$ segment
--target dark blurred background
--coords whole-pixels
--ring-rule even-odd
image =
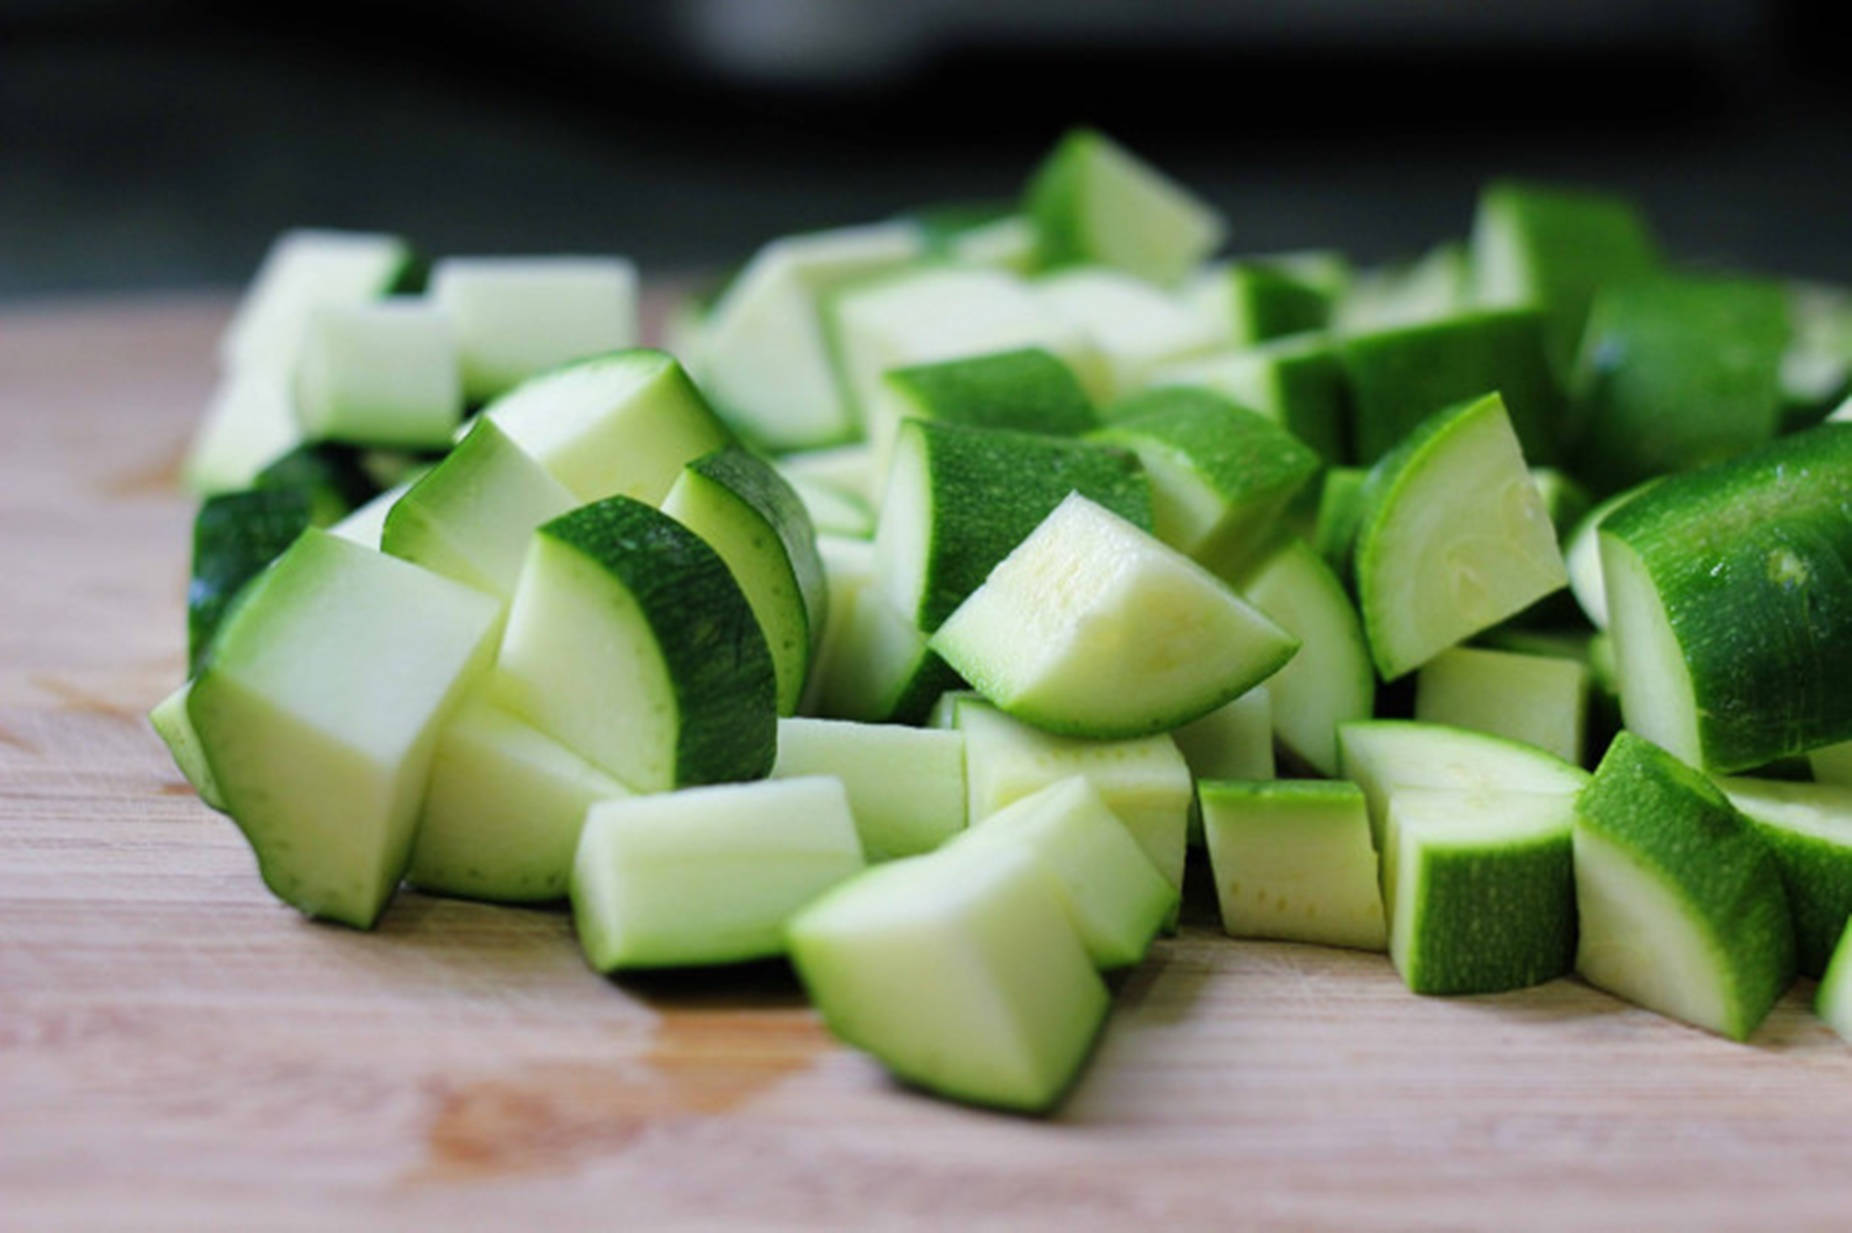
[[[1062,127],[1083,120],[1112,132],[1224,208],[1240,251],[1337,244],[1365,261],[1409,254],[1467,228],[1478,181],[1506,172],[1612,186],[1640,196],[1677,253],[1783,272],[1852,282],[1852,75],[1826,5],[1742,0],[1313,0],[1177,5],[1124,0],[697,0],[676,4],[584,0],[516,5],[479,0],[224,4],[153,0],[0,0],[0,299],[241,283],[276,230],[302,224],[401,230],[431,253],[566,250],[627,252],[655,275],[720,266],[778,232],[880,217],[928,200],[1009,196]]]

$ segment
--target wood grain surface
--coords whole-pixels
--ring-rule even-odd
[[[584,968],[562,911],[507,909],[402,893],[375,934],[310,924],[268,897],[234,828],[191,796],[142,716],[181,677],[190,504],[173,479],[208,384],[223,302],[169,300],[42,307],[0,315],[0,1230],[759,1228],[1824,1229],[1852,1228],[1852,1051],[1810,1016],[1810,983],[1786,996],[1750,1045],[1736,1045],[1626,1006],[1572,980],[1497,998],[1423,999],[1407,994],[1382,956],[1222,939],[1202,916],[1123,981],[1093,1065],[1058,1117],[1042,1122],[965,1111],[896,1087],[869,1061],[832,1043],[779,965],[614,983]]]

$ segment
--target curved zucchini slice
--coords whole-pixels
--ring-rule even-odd
[[[1624,714],[1628,727],[1686,761],[1715,772],[1734,773],[1852,737],[1852,585],[1852,425],[1825,424],[1714,467],[1667,478],[1607,517],[1598,535]]]
[[[765,635],[776,670],[779,715],[795,714],[826,619],[826,579],[810,518],[797,492],[768,464],[734,445],[690,463],[662,503],[662,511],[691,529],[717,551],[738,582]]]
[[[483,413],[584,503],[620,494],[652,504],[660,503],[687,462],[728,444],[732,436],[674,358],[661,350],[635,349],[597,356],[533,377],[494,401]]]
[[[578,502],[575,496],[507,436],[492,418],[479,418],[461,442],[434,468],[417,481],[387,512],[378,542],[382,550],[504,599],[512,595],[534,528],[571,510]]]
[[[1747,1039],[1795,976],[1796,951],[1789,906],[1777,864],[1751,826],[1703,775],[1632,732],[1622,732],[1610,747],[1589,786],[1578,799],[1574,841],[1574,863],[1580,932],[1576,969],[1589,982],[1634,1003],[1737,1040]]]
[[[1151,524],[1151,486],[1135,455],[1111,446],[1011,430],[975,428],[931,421],[908,421],[900,429],[876,530],[877,582],[893,606],[931,634],[1072,491],[1080,493],[1144,528]]]
[[[1354,552],[1359,604],[1378,671],[1386,681],[1396,679],[1448,648],[1495,624],[1566,584],[1566,569],[1544,501],[1529,472],[1501,398],[1493,394],[1438,412],[1378,464],[1366,483],[1363,513]]]
[[[1277,740],[1287,751],[1324,776],[1338,773],[1337,728],[1342,723],[1369,718],[1373,711],[1376,687],[1368,646],[1355,606],[1337,576],[1309,543],[1295,538],[1254,567],[1237,583],[1237,590],[1252,605],[1299,641],[1299,651],[1265,684],[1272,701],[1272,723]]]
[[[776,735],[775,669],[759,622],[723,560],[698,536],[659,510],[622,496],[576,509],[538,528],[515,590],[502,643],[495,700],[638,792],[655,792],[690,785],[762,777],[772,766]]]
[[[1299,643],[1202,567],[1078,493],[1070,496],[997,567],[932,637],[931,646],[976,689],[1006,712],[1050,731],[1098,739],[1123,739],[1172,729],[1218,708],[1269,677],[1291,658]]]
[[[1040,261],[1047,266],[1094,263],[1115,267],[1159,284],[1174,284],[1221,245],[1227,227],[1220,215],[1181,186],[1104,135],[1088,128],[1068,131],[1036,171],[1026,192],[1026,209],[1040,233]]]

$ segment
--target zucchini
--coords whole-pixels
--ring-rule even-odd
[[[1116,397],[1140,388],[1152,372],[1165,364],[1206,352],[1228,341],[1215,325],[1166,292],[1135,276],[1111,268],[1087,266],[1061,270],[1038,278],[1029,285],[1041,302],[1057,316],[1080,329],[1096,346],[1107,368],[1109,396]]]
[[[1852,945],[1845,940],[1852,935],[1852,921],[1849,921],[1834,951],[1830,962],[1817,990],[1815,1002],[1816,1013],[1844,1040],[1852,1043]]]
[[[204,804],[217,811],[225,812],[225,802],[203,751],[187,710],[192,684],[189,680],[168,695],[152,709],[149,715],[150,724],[164,743],[178,768]]]
[[[1392,792],[1405,788],[1427,788],[1484,793],[1506,792],[1533,795],[1575,796],[1588,783],[1589,773],[1535,747],[1469,730],[1407,720],[1361,720],[1341,725],[1338,732],[1340,776],[1357,783],[1366,794],[1377,851],[1386,854],[1393,845],[1388,834],[1388,803]]]
[[[1237,591],[1253,606],[1299,641],[1299,651],[1264,685],[1272,700],[1272,722],[1279,744],[1295,758],[1322,775],[1335,775],[1338,765],[1336,729],[1342,723],[1371,717],[1377,686],[1368,648],[1355,606],[1335,573],[1304,540],[1293,538],[1234,580]]]
[[[931,647],[982,694],[1008,713],[1050,731],[1098,739],[1122,739],[1169,730],[1223,705],[1276,672],[1296,651],[1298,643],[1206,570],[1082,495],[1071,495],[985,579],[932,636]]]
[[[824,568],[827,601],[823,629],[812,657],[804,694],[800,701],[799,714],[819,716],[823,687],[835,674],[851,612],[859,594],[872,583],[874,567],[873,547],[870,541],[825,534],[817,537],[818,556]]]
[[[826,622],[827,586],[815,534],[800,498],[771,466],[738,446],[730,446],[689,463],[664,500],[661,510],[695,532],[723,558],[763,630],[774,663],[779,715],[796,713],[812,660]]]
[[[1577,921],[1571,839],[1575,816],[1574,796],[1494,790],[1466,791],[1405,787],[1388,794],[1386,832],[1394,844],[1383,855],[1384,894],[1391,906],[1388,949],[1397,969],[1412,992],[1435,995],[1492,993],[1535,985],[1570,973],[1576,958]]]
[[[1276,421],[1330,464],[1342,463],[1351,456],[1346,438],[1351,416],[1346,378],[1330,338],[1322,334],[1302,334],[1274,339],[1254,346],[1215,353],[1163,367],[1150,378],[1153,386],[1177,384],[1204,386]]]
[[[675,359],[662,351],[634,349],[584,360],[528,380],[495,401],[483,413],[584,503],[619,494],[653,505],[661,501],[687,463],[728,443],[731,436]]]
[[[1572,380],[1583,438],[1575,455],[1577,473],[1599,493],[1608,494],[1668,472],[1688,470],[1730,458],[1774,438],[1782,424],[1780,365],[1789,337],[1788,309],[1781,286],[1774,282],[1710,276],[1663,276],[1603,287],[1594,297]]]
[[[294,408],[308,439],[403,449],[439,449],[447,447],[462,418],[463,402],[457,339],[446,312],[422,299],[394,298],[365,304],[318,307],[308,315],[293,376]]]
[[[1565,566],[1541,496],[1531,478],[1502,399],[1494,393],[1438,412],[1375,467],[1365,485],[1354,562],[1359,606],[1378,672],[1388,681],[1400,677],[1446,649],[1518,612],[1567,582]]]
[[[1656,478],[1603,500],[1579,519],[1563,538],[1565,564],[1571,590],[1587,621],[1598,630],[1607,630],[1609,622],[1605,589],[1602,578],[1599,544],[1599,531],[1606,518],[1629,500],[1657,482]]]
[[[1736,809],[1753,825],[1779,867],[1792,916],[1800,974],[1821,978],[1852,910],[1852,790],[1828,784],[1723,777],[1716,781]]]
[[[1021,278],[999,270],[927,263],[843,286],[825,298],[825,322],[842,384],[859,423],[879,396],[884,374],[894,369],[958,358],[1026,348],[1044,349],[1069,366],[1091,399],[1103,396],[1108,386],[1104,363],[1083,331],[1049,310]]]
[[[1356,533],[1366,508],[1365,488],[1370,472],[1368,468],[1332,467],[1325,471],[1314,516],[1311,541],[1318,554],[1332,570],[1345,577],[1350,575]]]
[[[772,768],[776,738],[775,672],[766,640],[739,586],[715,551],[672,517],[621,495],[578,508],[536,530],[510,605],[497,668],[495,701],[638,792],[761,777]]]
[[[291,398],[288,375],[259,367],[223,374],[213,392],[194,435],[183,468],[185,485],[202,498],[248,488],[266,465],[298,446],[304,437]]]
[[[191,575],[187,595],[188,653],[189,676],[198,672],[214,635],[243,587],[283,552],[310,526],[310,501],[301,491],[285,488],[228,493],[206,498],[194,519]]]
[[[749,961],[784,954],[786,923],[813,899],[863,870],[863,860],[848,802],[839,780],[817,776],[725,785],[602,801],[587,812],[572,866],[570,890],[576,932],[589,964],[599,972]]]
[[[1340,335],[1359,333],[1433,322],[1477,306],[1471,259],[1465,244],[1448,240],[1436,245],[1415,260],[1355,272],[1334,307],[1332,329]]]
[[[1071,492],[1079,492],[1144,528],[1151,524],[1151,488],[1135,454],[1109,446],[1027,433],[916,420],[902,424],[875,533],[878,583],[891,604],[927,633],[934,631]]]
[[[1277,939],[1378,951],[1386,949],[1385,922],[1365,799],[1355,784],[1329,781],[1248,782],[1205,779],[1199,786],[1204,832],[1224,928],[1230,936]]]
[[[385,490],[327,528],[330,534],[371,549],[380,550],[386,521],[391,510],[410,489],[411,483],[407,482]]]
[[[884,488],[899,428],[906,419],[926,419],[980,428],[1011,429],[1057,436],[1077,436],[1099,425],[1099,417],[1069,366],[1041,348],[1027,348],[897,368],[884,374],[877,396],[865,408],[874,491]]]
[[[1538,308],[1475,309],[1436,320],[1346,336],[1337,350],[1350,384],[1353,413],[1351,438],[1357,461],[1368,465],[1383,457],[1440,409],[1496,391],[1504,401],[1525,457],[1536,465],[1553,463],[1562,433],[1563,393],[1546,354],[1545,318]]]
[[[929,646],[928,639],[908,616],[893,607],[873,583],[849,598],[840,635],[828,660],[820,666],[815,708],[821,716],[870,723],[916,723],[923,720],[939,695],[964,683],[955,671]]]
[[[931,852],[966,828],[965,738],[958,732],[811,718],[779,719],[777,756],[771,774],[774,779],[821,775],[836,777],[844,785],[863,851],[871,863]]]
[[[584,358],[638,345],[637,271],[633,262],[621,257],[575,256],[451,257],[433,264],[428,294],[454,324],[464,395],[473,405],[490,402],[537,375]]]
[[[1791,914],[1777,864],[1752,827],[1704,776],[1645,739],[1625,731],[1616,736],[1588,788],[1578,797],[1574,841],[1574,864],[1580,933],[1575,969],[1590,983],[1633,1003],[1740,1041],[1751,1034],[1795,976],[1796,953]]]
[[[481,417],[447,457],[419,480],[387,511],[378,541],[381,550],[503,599],[511,597],[535,529],[580,504],[576,497],[506,435],[494,419]]]
[[[810,449],[851,440],[857,435],[856,413],[838,379],[821,317],[821,300],[838,286],[897,268],[921,256],[921,229],[909,222],[890,222],[781,238],[762,247],[729,286],[706,320],[696,369],[703,388],[725,419],[746,439],[772,450]]]
[[[1617,196],[1557,186],[1501,181],[1487,185],[1480,194],[1470,243],[1476,297],[1485,304],[1541,306],[1546,314],[1546,341],[1551,360],[1559,372],[1569,372],[1596,290],[1605,284],[1633,280],[1653,273],[1659,265],[1658,249],[1648,224],[1631,202]]]
[[[1020,799],[982,820],[953,841],[956,847],[978,851],[1012,849],[1026,851],[1054,878],[1075,930],[1097,968],[1114,969],[1137,964],[1178,905],[1179,893],[1155,868],[1122,823],[1084,776],[1076,775]]]
[[[1033,174],[1025,195],[1025,208],[1040,234],[1039,262],[1050,267],[1094,263],[1114,267],[1160,285],[1174,284],[1220,245],[1227,227],[1217,211],[1104,135],[1088,128],[1068,131]]]
[[[409,245],[401,238],[387,234],[301,229],[284,232],[271,246],[220,339],[220,360],[228,374],[262,373],[272,379],[286,381],[294,369],[307,318],[317,307],[362,304],[408,287],[416,275],[417,260]]]
[[[467,700],[439,731],[406,877],[411,883],[429,892],[502,902],[544,902],[564,898],[587,809],[599,801],[630,796],[629,788],[480,695]]]
[[[1852,426],[1829,424],[1787,437],[1729,462],[1663,480],[1607,517],[1599,529],[1602,569],[1627,726],[1688,762],[1729,774],[1852,737],[1852,694],[1843,687],[1852,667]]]
[[[1273,709],[1268,685],[1258,685],[1194,721],[1175,728],[1170,733],[1197,781],[1208,779],[1255,781],[1273,779],[1275,772],[1273,740]]]
[[[779,474],[794,485],[801,483],[832,489],[866,505],[874,503],[879,486],[874,452],[868,442],[857,441],[849,444],[796,451],[778,455],[771,462]]]
[[[1415,718],[1420,721],[1471,729],[1537,746],[1570,763],[1580,763],[1585,745],[1590,678],[1585,664],[1578,659],[1481,648],[1454,647],[1429,660],[1419,671],[1416,686]]]
[[[187,698],[187,712],[225,806],[252,846],[265,882],[277,896],[308,914],[368,929],[373,924],[405,874],[438,730],[474,680],[489,668],[499,605],[476,591],[312,528],[257,578],[220,630]]]
[[[1188,820],[1195,793],[1190,770],[1174,740],[1167,733],[1127,741],[1096,741],[1057,736],[1014,720],[979,698],[964,697],[952,709],[952,724],[965,736],[969,824],[975,826],[1007,805],[1074,774],[1085,775],[1134,837],[1145,854],[1175,888],[1182,888]]]
[[[1152,531],[1160,540],[1226,578],[1275,534],[1282,512],[1320,469],[1319,456],[1279,425],[1208,390],[1182,385],[1147,390],[1113,407],[1108,426],[1091,434],[1089,439],[1135,452],[1152,481]]]
[[[1304,253],[1249,258],[1219,263],[1200,269],[1186,284],[1184,296],[1219,333],[1241,348],[1286,336],[1325,329],[1329,325],[1334,304],[1348,282],[1348,266],[1340,253]]]
[[[805,508],[806,514],[818,534],[869,541],[875,533],[875,514],[865,498],[829,485],[786,473],[786,480]]]
[[[880,865],[836,888],[794,916],[787,930],[790,961],[833,1035],[872,1054],[899,1079],[952,1099],[1023,1112],[1044,1112],[1057,1104],[1079,1074],[1109,1010],[1109,994],[1073,926],[1055,878],[1028,851],[952,846],[934,854]]]
[[[252,486],[259,490],[293,490],[303,495],[309,502],[311,525],[327,528],[376,496],[380,488],[364,467],[364,455],[353,447],[332,443],[303,443],[272,460],[255,475]]]

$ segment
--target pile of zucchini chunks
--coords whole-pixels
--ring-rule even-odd
[[[1186,870],[1213,892],[1228,934],[1381,951],[1418,994],[1493,994],[1568,975],[1728,1038],[1746,1039],[1798,974],[1820,978],[1820,1013],[1852,1034],[1852,460],[1852,301],[1835,289],[1678,266],[1629,202],[1595,192],[1504,182],[1483,190],[1468,240],[1372,269],[1325,250],[1217,261],[1225,224],[1206,203],[1100,133],[1072,131],[1035,170],[1021,199],[778,239],[670,318],[663,350],[638,348],[636,271],[622,258],[449,258],[426,271],[397,237],[296,231],[276,243],[224,338],[223,380],[188,464],[197,492],[188,681],[152,715],[184,773],[246,835],[269,888],[309,916],[371,928],[400,885],[497,902],[570,901],[584,954],[599,972],[787,957],[831,1029],[918,1088],[983,1106],[1050,1111],[1084,1068],[1111,1004],[1106,980],[1177,928]]]

